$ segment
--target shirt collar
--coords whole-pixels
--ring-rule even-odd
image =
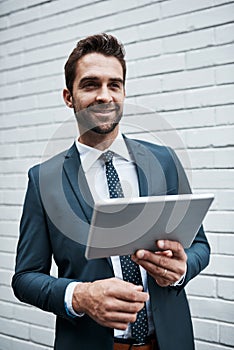
[[[101,155],[103,153],[108,150],[101,151],[95,148],[86,145],[81,143],[80,143],[77,138],[75,142],[77,148],[80,155],[82,165],[84,172],[86,172],[91,168]],[[127,147],[123,137],[121,133],[119,132],[117,136],[113,142],[108,149],[119,156],[128,161],[132,161]]]

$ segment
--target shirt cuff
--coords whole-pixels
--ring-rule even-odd
[[[182,275],[180,279],[177,281],[171,284],[170,286],[174,287],[179,286],[181,286],[184,282],[187,271],[187,264],[186,266],[186,270],[184,274],[185,275]]]
[[[75,287],[79,284],[83,282],[72,282],[70,283],[69,283],[66,289],[65,293],[64,302],[66,311],[69,316],[74,317],[80,317],[84,316],[84,313],[76,313],[73,308],[72,306],[72,302],[73,294]]]

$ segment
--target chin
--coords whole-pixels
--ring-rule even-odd
[[[102,135],[108,134],[112,132],[117,127],[118,123],[113,123],[113,124],[98,126],[95,127],[91,129],[94,133]]]

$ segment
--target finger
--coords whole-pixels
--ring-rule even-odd
[[[151,263],[157,267],[164,269],[172,270],[173,271],[176,264],[178,264],[179,263],[175,260],[177,259],[168,258],[165,254],[156,254],[150,251],[146,250],[138,250],[135,255],[132,257],[133,261],[137,262],[138,264],[142,265],[142,262],[145,261]]]
[[[157,284],[162,287],[165,287],[170,286],[171,282],[169,282],[169,281],[162,278],[157,277],[159,278],[155,279]]]
[[[135,322],[137,315],[129,317],[126,317],[126,315],[122,315],[119,313],[111,313],[113,314],[109,314],[105,317],[100,317],[98,318],[94,317],[94,320],[100,324],[106,327],[113,328],[113,329],[126,330],[131,322]]]
[[[185,259],[186,255],[183,247],[180,243],[176,241],[166,240],[160,240],[156,242],[159,249],[166,250],[171,250],[173,254],[175,257]]]
[[[142,251],[142,250],[135,253],[137,254],[132,257],[133,260],[147,270],[148,273],[156,279],[158,278],[162,278],[168,281],[173,282],[181,277],[184,273],[184,264],[176,260],[162,256],[157,256],[151,252],[147,251]],[[143,257],[143,259],[139,259],[138,256]]]
[[[167,250],[163,251],[156,251],[155,254],[158,255],[163,255],[169,257],[169,258],[173,257],[173,254],[171,250]]]
[[[142,289],[144,287],[140,286],[136,286],[131,284],[128,285],[131,285],[127,287],[126,285],[122,287],[122,286],[117,289],[113,289],[112,294],[112,295],[118,299],[134,302],[145,302],[149,299],[149,295],[147,292],[143,292]]]
[[[128,302],[123,300],[119,300],[117,299],[115,300],[110,302],[106,304],[106,310],[109,311],[113,311],[124,312],[128,314],[134,314],[139,312],[144,306],[144,302],[138,303],[140,302]]]

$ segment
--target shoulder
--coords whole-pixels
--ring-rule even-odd
[[[51,175],[56,174],[61,170],[62,170],[65,159],[71,156],[72,156],[73,153],[77,152],[75,144],[73,144],[69,149],[65,150],[43,162],[35,165],[29,169],[29,177],[32,176],[33,178],[37,178],[43,174],[48,176]]]
[[[174,152],[170,147],[156,144],[146,141],[142,140],[132,139],[125,137],[127,144],[128,142],[131,146],[133,145],[136,147],[138,147],[143,150],[153,155],[158,159],[170,159],[174,158]]]

